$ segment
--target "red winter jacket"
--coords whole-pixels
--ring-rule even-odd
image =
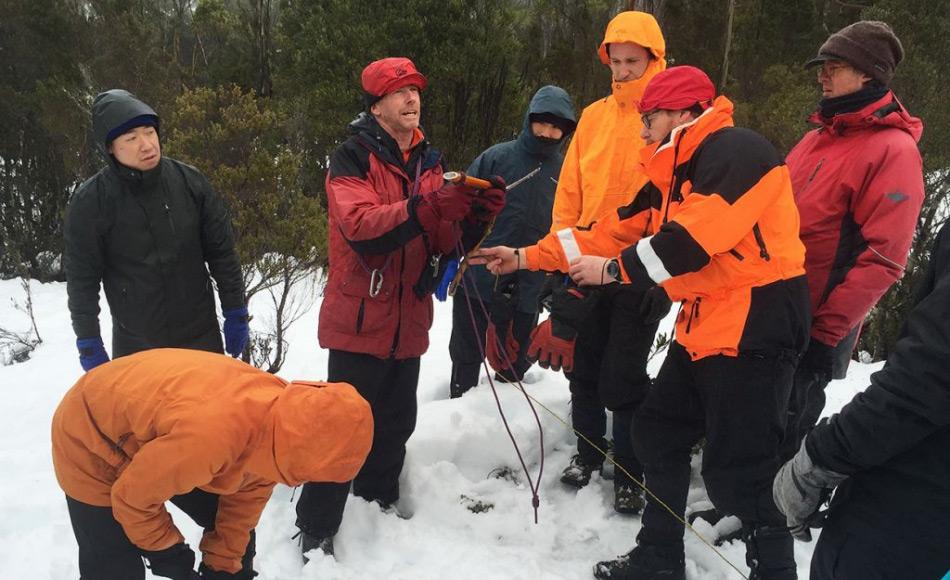
[[[333,153],[326,181],[329,219],[329,276],[319,317],[318,334],[320,347],[400,359],[419,357],[428,349],[428,333],[433,317],[431,292],[444,270],[443,254],[451,254],[462,232],[457,223],[441,222],[437,232],[424,232],[415,216],[414,207],[421,194],[438,189],[443,185],[441,155],[422,137],[413,147],[406,162],[395,142],[370,115],[363,114],[350,125],[352,136]]]
[[[908,113],[892,93],[856,112],[840,114],[828,120],[815,113],[810,119],[818,128],[807,133],[786,158],[801,219],[800,236],[806,247],[806,266],[813,316],[811,336],[833,347],[851,334],[850,353],[856,331],[871,308],[903,273],[924,195],[921,158],[916,145],[922,132],[922,122]]]

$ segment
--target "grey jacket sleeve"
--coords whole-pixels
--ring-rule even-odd
[[[100,305],[100,287],[103,277],[105,262],[105,255],[102,234],[102,224],[105,208],[100,207],[101,201],[97,189],[98,180],[94,178],[82,185],[73,196],[67,208],[64,231],[64,262],[67,280],[68,305],[76,338],[87,338],[101,336],[99,321]]]
[[[945,226],[939,235],[931,256],[930,269],[895,346],[882,370],[871,376],[871,386],[857,396],[827,423],[821,424],[805,439],[808,451],[817,464],[845,474],[850,474],[879,465],[919,444],[925,438],[950,424],[950,376],[947,372],[947,362],[950,358],[950,239]]]

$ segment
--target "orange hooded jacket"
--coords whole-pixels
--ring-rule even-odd
[[[733,104],[721,95],[699,118],[674,129],[668,139],[641,149],[640,156],[649,180],[632,201],[589,229],[566,229],[549,236],[553,243],[524,248],[527,268],[568,271],[569,261],[580,255],[618,256],[624,281],[642,289],[660,284],[672,300],[682,302],[676,328],[677,338],[694,360],[717,354],[800,352],[806,343],[809,323],[808,295],[804,275],[804,247],[798,236],[799,216],[794,201],[788,169],[770,142],[751,130],[732,127]]]
[[[200,545],[204,563],[215,570],[234,573],[241,569],[241,557],[276,482],[294,486],[307,481],[347,482],[357,474],[372,444],[373,421],[368,403],[347,383],[288,382],[229,357],[201,351],[178,349],[155,349],[116,359],[85,374],[65,395],[52,420],[53,461],[58,482],[68,496],[89,505],[109,507],[133,544],[146,551],[160,551],[184,540],[163,505],[172,497],[198,488],[220,496],[214,530],[205,534]]]
[[[653,77],[666,68],[665,53],[665,41],[654,17],[644,12],[628,11],[619,14],[609,23],[598,52],[602,62],[608,65],[607,45],[613,43],[635,43],[647,49],[653,56],[644,74],[637,80],[612,84],[612,94],[591,104],[584,109],[562,165],[555,197],[551,232],[575,226],[586,227],[619,207],[628,203],[646,179],[635,154],[644,144],[640,136],[642,125],[638,104],[646,86]]]

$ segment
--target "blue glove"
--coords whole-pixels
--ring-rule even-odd
[[[435,295],[438,300],[443,302],[447,300],[448,294],[448,288],[459,268],[459,259],[456,258],[449,261],[447,265],[446,270],[435,292]]]
[[[225,351],[230,355],[236,358],[242,354],[248,342],[249,336],[249,332],[248,311],[246,307],[235,309],[223,312],[225,320],[223,329],[225,340]]]
[[[100,365],[110,361],[109,356],[105,350],[101,337],[97,336],[94,337],[77,339],[76,343],[79,354],[80,363],[84,371],[88,371]]]

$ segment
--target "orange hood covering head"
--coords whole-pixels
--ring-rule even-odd
[[[659,61],[663,61],[661,71],[665,66],[665,41],[657,21],[651,14],[637,11],[626,11],[620,13],[609,22],[603,40],[598,49],[598,54],[602,63],[606,65],[610,63],[607,51],[607,45],[613,43],[634,43],[647,49]]]
[[[369,405],[350,384],[295,381],[286,387],[272,407],[260,442],[253,452],[247,465],[250,471],[268,480],[294,486],[306,482],[347,482],[354,478],[362,466],[371,448],[373,433],[373,419]]]

